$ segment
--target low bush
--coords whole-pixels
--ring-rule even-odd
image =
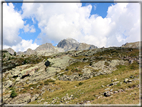
[[[13,98],[17,96],[17,94],[15,90],[15,88],[10,89],[12,90],[10,97]]]

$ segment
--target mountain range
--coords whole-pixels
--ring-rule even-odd
[[[28,55],[34,54],[47,56],[52,54],[54,53],[63,52],[75,50],[77,51],[82,50],[88,50],[98,48],[97,46],[92,45],[84,43],[80,43],[74,39],[70,38],[66,38],[68,39],[64,39],[60,41],[57,45],[57,47],[52,45],[51,43],[46,43],[39,46],[34,50],[33,50],[29,48],[24,52],[17,52],[17,55],[27,54]],[[139,42],[135,42],[131,43],[127,43],[121,46],[122,47],[128,47],[135,48],[139,48]],[[13,54],[14,54],[15,51],[13,49],[9,48],[7,49],[3,49],[6,50],[10,53]]]

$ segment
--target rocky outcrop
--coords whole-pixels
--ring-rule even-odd
[[[36,48],[35,50],[38,54],[42,54],[46,52],[51,53],[56,53],[57,51],[51,43],[45,43],[47,44],[43,44]]]
[[[113,60],[111,61],[104,61],[92,62],[94,63],[90,66],[84,66],[84,67],[81,72],[82,73],[76,73],[78,72],[71,74],[73,75],[67,75],[59,74],[57,76],[59,80],[68,81],[78,81],[85,80],[91,78],[95,76],[107,74],[113,73],[111,72],[114,71],[117,69],[116,66],[117,65],[121,65],[119,64],[123,65],[129,62],[121,60]],[[114,82],[113,84],[118,84]],[[63,75],[64,76],[60,76],[62,75]]]
[[[15,52],[12,48],[7,48],[9,49],[3,49],[9,52],[10,54],[14,55],[14,51]]]
[[[130,48],[139,48],[140,46],[140,42],[134,42],[130,43],[127,43],[121,46],[121,47]]]
[[[14,98],[9,102],[7,103],[10,104],[26,104],[30,102],[31,100],[31,95],[28,93],[24,93],[26,94],[21,94]]]
[[[96,46],[87,44],[85,43],[80,43],[79,46],[77,46],[76,50],[85,50],[98,48]]]
[[[66,51],[77,50],[77,51],[80,50],[85,50],[98,48],[96,46],[87,44],[85,43],[80,43],[75,40],[76,39],[69,38],[67,39],[65,39],[59,42],[57,46],[57,47],[62,48]]]
[[[66,51],[73,50],[77,49],[75,48],[78,47],[79,43],[79,41],[78,43],[75,39],[69,38],[67,39],[65,39],[59,42],[57,46],[57,47],[62,48]]]
[[[26,52],[24,53],[28,55],[36,54],[36,51],[29,48],[28,48]]]

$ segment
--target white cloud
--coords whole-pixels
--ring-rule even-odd
[[[25,32],[35,32],[35,31],[34,25],[31,25],[31,26],[28,24],[24,26],[25,22],[24,22],[20,13],[14,10],[14,5],[11,3],[10,2],[7,6],[7,3],[3,3],[3,48],[9,48],[9,47],[15,50],[16,51],[25,51],[29,48],[34,49],[38,46],[36,43],[31,43],[34,41],[30,40],[26,40],[22,39],[19,35],[19,30],[23,28]]]
[[[131,42],[140,41],[140,4],[136,3],[119,3],[115,5],[109,7],[108,11],[107,18],[110,18],[111,19],[111,23],[115,23],[115,24],[111,30],[109,34],[110,35],[112,35],[117,37],[117,41],[116,42],[120,42],[120,43],[119,44],[127,42]],[[108,45],[113,45],[115,44],[114,42],[110,43],[112,42],[108,43]],[[113,41],[113,39],[111,39],[109,40]],[[120,37],[121,39],[121,43],[120,41]],[[111,36],[110,36],[110,38],[113,37]]]
[[[93,44],[99,47],[106,46],[119,46],[126,42],[129,42],[138,41],[140,36],[140,5],[137,3],[120,3],[110,6],[108,9],[106,18],[102,18],[102,17],[97,15],[93,15],[89,18],[92,7],[91,5],[85,6],[86,7],[81,7],[82,3],[62,3],[58,4],[54,3],[43,3],[45,4],[40,3],[40,4],[36,3],[24,4],[24,2],[22,7],[23,11],[23,17],[33,17],[39,22],[38,25],[41,30],[41,32],[39,36],[40,39],[41,37],[41,43],[44,43],[53,41],[57,43],[61,40],[70,37],[75,39],[79,41],[80,42],[85,42],[91,44]]]
[[[9,48],[9,47],[13,49],[17,52],[18,51],[22,51],[22,52],[27,50],[29,48],[33,49],[33,50],[37,48],[39,45],[35,44],[37,43],[33,43],[32,44],[33,40],[24,40],[24,39],[18,44],[13,46],[3,45],[3,47],[4,49]]]
[[[14,10],[14,7],[12,3],[9,3],[7,6],[7,3],[3,3],[3,41],[4,45],[8,45],[10,46],[15,45],[22,41],[21,37],[18,36],[19,32],[19,29],[23,28],[24,24],[24,21],[23,21],[21,16],[19,12],[18,14],[18,12]]]
[[[24,26],[24,32],[30,32],[34,33],[36,31],[33,24],[32,26],[31,24],[31,26],[28,24]]]

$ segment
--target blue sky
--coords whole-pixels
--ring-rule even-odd
[[[139,4],[125,3],[120,4],[118,3],[83,3],[61,4],[49,4],[42,3],[44,4],[35,3],[31,4],[25,3],[5,3],[3,10],[4,10],[4,38],[4,45],[3,43],[4,48],[10,47],[17,51],[24,51],[29,48],[34,49],[38,46],[45,43],[52,43],[55,47],[59,41],[66,38],[70,37],[75,39],[80,42],[84,42],[90,44],[100,47],[105,46],[105,47],[112,46],[119,46],[127,42],[134,42],[139,40],[140,32],[139,34],[140,28],[140,22],[139,13]],[[135,32],[137,35],[136,39],[134,36]],[[14,22],[13,27],[9,26]],[[11,14],[7,12],[12,11]],[[6,32],[7,29],[10,33]],[[134,17],[129,17],[132,15]],[[132,30],[133,26],[135,28]]]

